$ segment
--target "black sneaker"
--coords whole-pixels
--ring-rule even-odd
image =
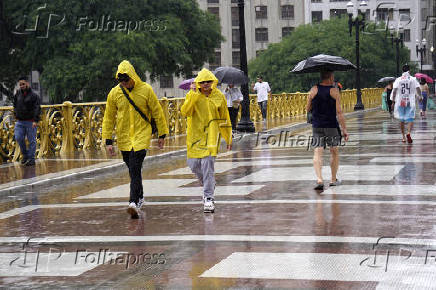
[[[139,217],[138,211],[136,203],[132,202],[130,202],[128,207],[127,211],[131,216],[132,219],[138,219]]]
[[[318,182],[314,188],[314,190],[324,190],[324,185],[322,182],[321,184],[319,183]]]
[[[35,160],[34,159],[31,159],[27,160],[27,162],[23,165],[28,166],[34,166],[35,164]]]
[[[24,158],[19,162],[23,165],[25,165],[26,164],[28,160]]]

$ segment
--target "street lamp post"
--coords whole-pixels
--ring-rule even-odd
[[[396,47],[396,76],[399,76],[400,74],[400,68],[399,70],[400,62],[400,43],[402,47],[403,45],[403,37],[404,29],[402,25],[398,25],[397,29],[392,26],[389,28],[392,40],[392,46],[395,41]]]
[[[359,43],[359,35],[360,27],[364,28],[364,17],[361,17],[366,10],[367,4],[366,0],[361,0],[359,4],[359,8],[353,20],[355,10],[354,8],[354,4],[351,0],[347,4],[347,12],[349,16],[349,22],[348,20],[349,27],[350,37],[352,32],[352,27],[355,26],[356,45],[356,82],[357,100],[354,109],[355,111],[364,109],[364,106],[362,102],[361,92],[360,79],[360,57],[359,52],[360,54]]]
[[[419,54],[420,58],[420,72],[422,72],[423,58],[425,57],[426,53],[426,46],[427,42],[425,38],[423,38],[422,41],[416,40],[416,54],[417,58]]]
[[[241,86],[241,92],[243,95],[243,99],[241,103],[241,118],[237,126],[237,130],[243,132],[254,132],[255,128],[253,123],[250,118],[250,103],[249,94],[248,83]],[[239,20],[240,46],[240,61],[241,69],[247,76],[248,74],[247,58],[246,47],[245,29],[244,8],[244,0],[238,0]]]
[[[430,50],[431,54],[431,56],[433,63],[433,71],[436,71],[436,52],[434,46],[431,46]]]

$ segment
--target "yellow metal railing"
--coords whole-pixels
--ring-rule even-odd
[[[77,103],[65,102],[62,104],[42,106],[41,119],[37,131],[37,157],[44,157],[55,153],[70,154],[78,150],[102,150],[101,128],[105,107],[105,102],[85,103]],[[295,117],[306,113],[305,107],[308,93],[291,93],[273,94],[268,103],[268,119],[282,119]],[[21,153],[18,145],[14,138],[14,130],[15,120],[12,107],[0,107],[0,157],[2,161],[15,161],[19,159]],[[169,132],[171,136],[186,134],[186,120],[181,115],[180,110],[185,98],[163,99],[160,102],[169,126]],[[362,100],[366,109],[379,106],[383,89],[370,89],[362,89]],[[356,90],[344,90],[342,94],[342,107],[345,112],[353,110],[356,100]],[[255,122],[261,120],[261,112],[256,100],[256,95],[250,95],[250,117]]]

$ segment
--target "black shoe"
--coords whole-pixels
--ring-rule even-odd
[[[29,159],[25,164],[25,166],[34,166],[35,164],[35,160],[31,159]]]
[[[19,162],[23,165],[25,165],[28,161],[28,160],[24,158]]]
[[[321,183],[317,183],[317,184],[314,188],[314,190],[323,190],[324,188],[324,184],[323,183],[319,184]]]

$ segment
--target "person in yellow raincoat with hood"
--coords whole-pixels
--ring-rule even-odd
[[[226,98],[220,90],[216,88],[218,81],[214,74],[210,71],[206,69],[202,69],[194,80],[196,89],[191,89],[186,96],[185,102],[181,108],[181,112],[183,116],[187,117],[187,162],[192,171],[198,178],[200,183],[203,187],[203,200],[204,212],[214,212],[215,208],[214,201],[214,191],[215,187],[214,166],[215,159],[217,155],[220,143],[221,134],[227,143],[227,149],[231,151],[232,137],[232,128],[227,106]]]
[[[134,67],[126,59],[119,64],[115,77],[119,81],[119,85],[112,88],[108,95],[102,128],[102,139],[105,139],[107,150],[109,154],[114,155],[114,149],[112,145],[112,141],[114,126],[116,127],[117,143],[118,147],[129,170],[129,175],[131,179],[130,186],[130,195],[128,211],[132,218],[139,218],[138,212],[144,201],[143,195],[142,176],[142,164],[151,141],[152,129],[150,122],[145,120],[129,101],[125,94],[128,95],[142,113],[146,116],[148,120],[155,119],[157,126],[159,139],[157,144],[162,150],[164,143],[164,139],[168,133],[168,129],[165,117],[159,102],[151,86],[145,82],[142,81],[135,71]]]

